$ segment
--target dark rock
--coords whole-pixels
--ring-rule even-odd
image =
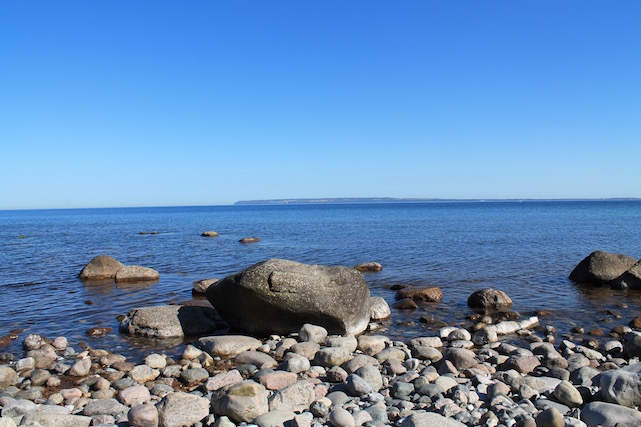
[[[429,287],[414,287],[406,288],[399,290],[396,294],[395,299],[399,300],[407,298],[417,301],[438,302],[442,301],[443,297],[442,293],[440,288],[435,286],[431,286]]]
[[[637,262],[625,272],[611,283],[611,286],[616,289],[622,289],[629,288],[635,290],[641,289],[641,260]]]
[[[98,255],[89,262],[81,271],[78,276],[82,281],[93,281],[109,279],[114,279],[118,270],[124,266],[123,264],[111,257],[106,255]]]
[[[512,301],[506,293],[500,290],[489,288],[476,291],[469,296],[467,302],[469,307],[487,309],[500,309],[512,307]]]
[[[636,259],[626,255],[610,253],[602,251],[595,251],[579,263],[571,273],[569,277],[573,282],[586,283],[603,284],[611,281],[619,277],[634,265],[637,261]]]
[[[205,307],[167,305],[138,308],[131,310],[120,324],[120,331],[131,334],[159,338],[163,338],[204,335],[222,328],[224,324],[214,309]]]
[[[412,299],[408,298],[404,298],[392,304],[392,307],[397,309],[404,310],[416,309],[419,307],[418,306]]]
[[[284,334],[297,331],[306,323],[322,326],[331,334],[357,334],[366,330],[370,317],[370,299],[369,290],[362,274],[352,268],[308,265],[282,259],[271,259],[254,265],[239,273],[229,276],[208,288],[206,295],[208,299],[221,315],[232,327],[252,334],[265,335],[276,333]]]

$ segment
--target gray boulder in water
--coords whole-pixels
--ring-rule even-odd
[[[612,282],[611,286],[616,289],[622,289],[629,288],[635,290],[641,290],[641,260],[637,262],[624,273]]]
[[[225,327],[225,323],[220,318],[214,309],[205,307],[194,306],[163,305],[138,308],[131,310],[120,323],[120,331],[134,335],[158,338],[175,338],[187,336],[197,336],[212,333]]]
[[[254,265],[234,275],[229,276],[208,288],[206,296],[223,318],[234,328],[254,335],[284,334],[297,331],[305,324],[309,323],[325,327],[330,334],[357,334],[366,330],[370,317],[370,293],[362,273],[348,267],[309,265],[283,259],[271,259]]]
[[[602,251],[595,251],[579,263],[570,274],[569,279],[575,282],[584,283],[604,284],[618,278],[636,263],[637,259],[626,255],[610,253]]]
[[[105,255],[98,255],[91,260],[81,271],[78,276],[82,280],[90,281],[97,280],[114,279],[118,270],[125,266],[124,265],[112,257]]]

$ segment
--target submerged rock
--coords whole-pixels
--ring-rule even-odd
[[[440,288],[435,286],[431,286],[427,287],[412,287],[404,288],[400,290],[396,293],[395,299],[400,300],[408,298],[414,301],[441,302],[443,298],[442,292]]]
[[[202,233],[201,236],[206,237],[218,237],[219,235],[220,234],[215,231],[206,231]]]
[[[233,327],[252,334],[265,335],[298,331],[306,322],[322,326],[333,334],[357,334],[366,330],[370,317],[370,294],[362,273],[347,267],[331,267],[315,265],[308,265],[281,259],[271,259],[254,265],[239,273],[225,278],[209,288],[206,295],[208,299],[226,321]]]
[[[260,238],[254,237],[247,237],[239,240],[239,242],[244,244],[260,242]]]
[[[124,266],[124,265],[110,256],[104,255],[98,255],[89,262],[81,271],[78,276],[81,280],[92,281],[110,279],[114,279],[118,270]]]
[[[575,282],[584,283],[604,284],[613,280],[620,276],[633,266],[637,261],[636,259],[626,255],[610,253],[602,251],[595,251],[580,262],[570,274],[569,279]]]

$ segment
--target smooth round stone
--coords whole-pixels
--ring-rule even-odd
[[[346,388],[349,393],[354,396],[362,396],[371,393],[373,390],[372,386],[364,379],[358,375],[352,374],[347,377]]]
[[[322,344],[328,335],[328,331],[324,327],[310,324],[304,324],[299,332],[299,336],[302,341],[309,342],[314,342],[320,344]]]
[[[295,373],[299,373],[304,372],[310,369],[311,365],[309,359],[301,356],[296,357],[291,357],[284,361],[282,365],[283,369],[289,372]]]
[[[118,393],[118,400],[127,406],[140,405],[146,402],[150,399],[150,393],[148,388],[143,385],[134,385],[136,386],[129,387],[122,390]]]
[[[183,352],[182,357],[183,359],[192,360],[196,359],[203,353],[202,350],[201,350],[190,344],[188,344]]]
[[[193,425],[209,415],[210,411],[210,403],[208,399],[192,394],[181,392],[177,392],[166,395],[157,405],[159,424],[166,427],[177,427],[187,425]]]
[[[89,374],[91,366],[91,359],[87,357],[76,361],[69,371],[68,374],[72,376],[85,376]]]
[[[296,415],[294,412],[286,410],[273,410],[258,416],[254,419],[253,423],[261,427],[265,427],[280,426],[294,419]]]
[[[183,382],[187,384],[194,384],[206,381],[209,377],[209,374],[207,370],[203,368],[195,368],[191,369],[187,369],[181,373],[180,377]]]
[[[165,357],[161,355],[156,353],[153,353],[148,355],[145,359],[145,364],[151,368],[154,369],[161,369],[167,366],[167,362]]]
[[[398,381],[392,386],[392,396],[398,399],[402,399],[407,397],[414,392],[414,385],[411,383],[409,383]]]
[[[352,415],[346,410],[339,407],[332,410],[329,415],[329,422],[332,426],[337,427],[355,427],[355,421]]]
[[[564,427],[565,424],[563,416],[555,407],[551,407],[546,409],[540,413],[536,416],[536,427]]]
[[[350,401],[350,398],[344,392],[340,391],[335,391],[326,395],[326,399],[327,398],[331,401],[333,406],[341,406],[346,403]]]
[[[378,367],[367,365],[360,368],[356,371],[356,375],[357,375],[369,383],[373,391],[377,392],[382,389],[383,385],[383,379]]]
[[[154,404],[141,404],[143,405],[138,405],[131,408],[128,413],[127,418],[132,427],[157,427],[159,422],[158,415],[158,411]]]
[[[556,398],[562,403],[566,405],[571,408],[577,407],[583,404],[583,399],[580,392],[568,381],[564,380],[555,388],[553,393]]]
[[[128,372],[129,377],[135,381],[142,384],[148,381],[152,381],[158,377],[160,373],[159,371],[153,369],[147,365],[137,365]]]
[[[325,341],[325,346],[330,347],[340,347],[351,353],[355,352],[357,347],[357,343],[358,343],[356,338],[352,336],[328,336]]]
[[[319,365],[326,367],[339,366],[353,357],[351,354],[342,348],[338,347],[330,347],[328,348],[324,348],[320,350],[316,353],[315,358]]]
[[[28,357],[26,358],[22,358],[17,361],[15,366],[15,370],[19,372],[35,369],[36,363],[35,359],[32,357]]]
[[[51,377],[51,375],[49,371],[40,369],[35,369],[32,373],[30,378],[32,385],[39,386],[45,384]]]

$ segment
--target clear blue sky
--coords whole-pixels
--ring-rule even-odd
[[[58,1],[0,0],[0,209],[78,207],[226,204],[248,199],[322,197],[561,198],[641,197],[641,2],[635,1],[266,1]]]

